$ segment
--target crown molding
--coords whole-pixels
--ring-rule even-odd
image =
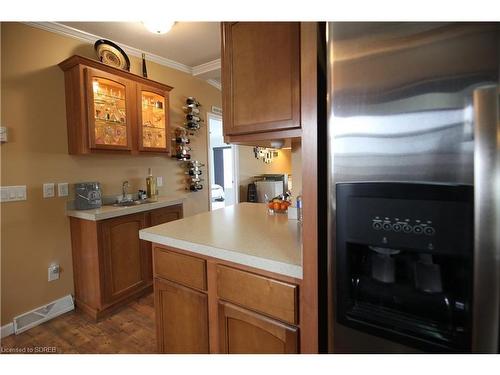
[[[214,71],[222,69],[221,68],[221,60],[220,58],[215,60],[192,67],[192,75],[195,76]]]
[[[97,39],[103,39],[103,37],[89,33],[55,22],[24,22],[24,24],[51,32],[83,41],[93,45]],[[120,47],[128,54],[138,57],[142,57],[142,53],[146,53],[149,61],[193,75],[193,68],[187,65],[153,54],[138,49],[121,43],[119,43]]]
[[[219,90],[222,90],[222,87],[220,82],[213,79],[207,79],[206,82],[208,83]]]

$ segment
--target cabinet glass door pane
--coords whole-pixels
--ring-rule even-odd
[[[164,96],[148,91],[141,91],[142,119],[142,146],[145,148],[166,148],[166,135],[165,102]]]
[[[125,85],[115,81],[99,77],[93,77],[92,82],[95,128],[95,144],[102,145],[127,146],[127,124],[126,99],[126,90]]]

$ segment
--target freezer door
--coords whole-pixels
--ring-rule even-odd
[[[475,194],[475,212],[474,297],[473,324],[473,351],[480,353],[499,353],[500,281],[500,147],[500,130],[499,107],[500,93],[498,85],[477,89],[473,92],[475,124],[474,174]]]

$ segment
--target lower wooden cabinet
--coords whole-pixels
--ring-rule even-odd
[[[156,225],[174,220],[182,217],[182,204],[152,210],[98,221],[93,221],[70,217],[75,295],[76,306],[96,320],[98,320],[124,304],[143,294],[151,292],[153,288],[152,256],[151,243],[139,239],[139,230],[152,225],[152,220]]]
[[[269,278],[269,273],[259,274],[256,270],[181,250],[153,244],[154,284],[158,352],[163,353],[271,353],[276,354],[299,353],[298,284],[296,280],[277,275]]]
[[[208,303],[208,298],[206,294],[194,290],[169,281],[155,279],[154,285],[155,295],[155,305],[158,349],[160,353],[165,353],[178,354],[185,353],[200,354],[209,353]]]
[[[287,325],[275,320],[225,302],[219,302],[219,329],[220,351],[227,354],[288,354],[299,353],[298,348],[298,342],[299,336],[297,327]]]
[[[146,215],[142,213],[123,216],[103,221],[100,225],[102,236],[101,247],[103,264],[102,265],[103,274],[102,276],[104,287],[103,299],[105,304],[111,303],[125,296],[152,284],[152,275],[148,267],[151,267],[151,262],[146,258],[150,257],[150,247],[148,243],[139,239],[138,234],[139,230],[147,226]]]

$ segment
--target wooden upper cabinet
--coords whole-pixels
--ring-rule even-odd
[[[150,152],[161,153],[169,152],[169,94],[171,87],[101,63],[95,60],[75,55],[58,64],[65,74],[66,110],[68,137],[68,153],[73,154],[86,154],[94,152],[111,151],[126,153]]]
[[[85,68],[85,86],[87,101],[88,141],[91,149],[111,149],[132,150],[132,135],[133,131],[132,126],[135,106],[134,99],[134,82],[93,68]]]
[[[224,136],[231,136],[297,129],[301,127],[300,112],[300,23],[296,22],[235,22],[237,23],[222,23],[222,77],[224,129]]]
[[[140,151],[167,152],[169,151],[169,116],[168,110],[169,106],[169,91],[160,89],[139,83],[137,86],[137,92],[138,108],[141,108],[138,112],[138,142]]]
[[[233,305],[225,302],[219,302],[219,322],[220,352],[228,354],[295,354],[299,353],[298,346],[298,328],[284,324],[264,316]]]

